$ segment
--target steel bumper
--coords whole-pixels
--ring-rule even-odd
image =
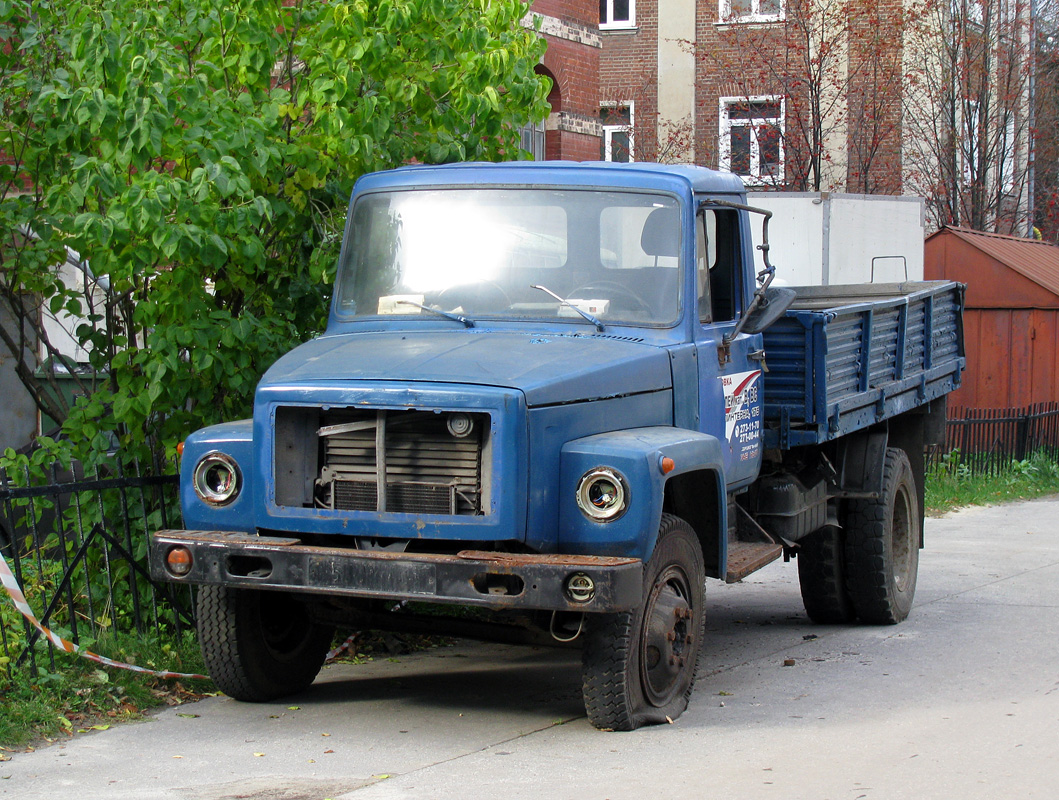
[[[486,551],[462,551],[454,555],[425,554],[351,549],[303,545],[298,539],[213,531],[162,530],[152,536],[150,550],[151,575],[154,579],[193,584],[212,584],[355,597],[446,603],[491,607],[557,610],[580,612],[613,612],[634,609],[641,603],[643,566],[639,559],[568,555],[511,554]],[[191,556],[189,571],[178,576],[167,567],[167,556],[175,547],[185,547]],[[591,585],[591,594],[586,600],[585,586]],[[569,590],[572,577],[578,591]]]

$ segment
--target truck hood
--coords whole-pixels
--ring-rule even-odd
[[[585,334],[536,334],[471,330],[459,331],[380,331],[323,336],[295,349],[273,364],[261,381],[262,388],[329,381],[378,380],[488,385],[522,390],[529,407],[598,399],[671,388],[671,371],[667,350],[626,337]]]

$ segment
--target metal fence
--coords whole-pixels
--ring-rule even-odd
[[[931,465],[940,463],[946,454],[958,453],[958,459],[949,458],[950,463],[955,460],[964,468],[975,474],[998,474],[1010,468],[1014,462],[1022,461],[1035,454],[1043,454],[1054,460],[1059,460],[1059,402],[1036,404],[1023,408],[981,409],[952,409],[949,414],[946,445],[931,453]]]
[[[191,598],[187,592],[179,593],[167,584],[154,586],[146,569],[147,535],[155,529],[181,526],[176,492],[177,474],[128,474],[119,466],[114,474],[84,475],[81,470],[63,471],[53,467],[45,482],[31,479],[29,471],[17,476],[0,471],[0,549],[40,622],[76,644],[95,639],[105,632],[177,634],[191,623]],[[9,677],[17,669],[55,669],[55,647],[23,618],[7,597],[0,597],[0,660]]]

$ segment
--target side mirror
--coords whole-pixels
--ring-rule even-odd
[[[746,317],[744,323],[741,327],[744,333],[752,334],[761,333],[781,318],[793,303],[797,296],[795,290],[785,287],[769,287],[765,291],[761,302],[755,304]]]

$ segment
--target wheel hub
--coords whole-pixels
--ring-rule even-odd
[[[690,593],[686,577],[680,571],[673,569],[661,575],[654,586],[645,609],[644,628],[641,640],[641,680],[645,696],[652,705],[660,707],[670,702],[686,683],[687,671],[694,666],[692,626],[693,610],[689,601]]]

